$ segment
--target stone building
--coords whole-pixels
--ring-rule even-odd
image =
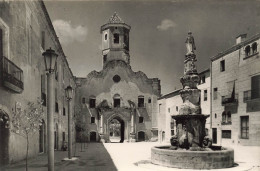
[[[61,149],[63,141],[67,141],[67,118],[68,104],[65,99],[64,90],[69,84],[75,88],[76,84],[74,78],[53,27],[43,1],[0,1],[0,67],[0,92],[1,96],[0,101],[0,166],[18,161],[24,159],[26,154],[26,139],[12,132],[12,124],[11,124],[13,112],[18,108],[25,108],[28,102],[36,102],[37,98],[42,98],[44,108],[46,112],[47,83],[46,82],[45,68],[42,54],[46,49],[50,47],[55,50],[59,56],[57,62],[57,70],[55,74],[55,112],[54,116],[55,128],[55,149]],[[35,156],[46,151],[46,119],[44,119],[39,131],[30,138],[29,158]]]
[[[230,145],[238,144],[245,145],[260,145],[260,67],[259,48],[260,38],[260,34],[259,34],[247,39],[245,34],[236,37],[236,44],[230,48],[211,58],[212,84],[212,131],[213,143],[225,145],[229,144]]]
[[[158,98],[158,111],[157,115],[158,121],[158,133],[159,131],[158,140],[161,142],[169,142],[171,137],[172,136],[176,134],[176,125],[174,119],[173,120],[171,116],[178,115],[180,106],[184,103],[180,95],[180,90],[182,89],[179,89]],[[210,108],[211,104],[210,99],[210,84],[211,86],[210,79],[210,71],[211,70],[207,69],[199,73],[200,79],[200,83],[197,88],[201,90],[200,104],[201,106],[201,113],[210,115]],[[206,133],[207,131],[209,135],[211,135],[211,131],[210,116],[206,121]]]
[[[76,102],[79,108],[78,112],[81,114],[86,125],[87,137],[88,141],[101,141],[109,142],[110,128],[111,121],[115,119],[119,121],[121,125],[120,134],[121,139],[120,142],[127,141],[143,141],[151,139],[151,137],[157,136],[157,120],[156,116],[157,104],[157,99],[160,95],[160,80],[157,78],[149,78],[141,71],[135,72],[131,69],[129,49],[129,38],[130,26],[123,22],[123,20],[115,12],[107,23],[101,26],[103,63],[103,69],[99,72],[93,71],[88,74],[86,78],[76,78],[77,87],[76,92]]]

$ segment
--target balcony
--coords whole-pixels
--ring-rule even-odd
[[[11,61],[7,58],[3,56],[1,59],[1,76],[3,84],[3,86],[4,86],[9,89],[17,93],[21,93],[24,89],[24,84],[22,80],[23,78],[23,73],[22,69],[21,69]]]
[[[232,122],[230,121],[222,121],[221,124],[224,125],[232,125]]]
[[[235,97],[230,96],[232,97],[228,96],[230,97],[227,96],[223,97],[222,100],[222,106],[229,106],[238,105],[238,94],[235,94]]]

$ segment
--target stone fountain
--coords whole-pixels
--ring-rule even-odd
[[[206,135],[205,128],[206,119],[210,116],[208,115],[201,114],[200,101],[200,97],[201,91],[197,88],[200,78],[197,71],[195,63],[197,61],[196,56],[194,52],[196,49],[194,39],[191,32],[189,32],[185,43],[186,43],[187,52],[185,56],[184,65],[184,75],[181,79],[181,82],[184,88],[179,92],[183,100],[183,103],[180,107],[179,114],[171,117],[176,120],[176,129],[177,134],[171,138],[171,146],[157,146],[152,148],[152,153],[151,155],[152,163],[164,166],[171,167],[195,169],[214,169],[232,167],[234,163],[234,153],[233,149],[222,147],[216,146],[212,146],[212,141],[210,137]]]

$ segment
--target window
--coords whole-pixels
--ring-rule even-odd
[[[244,139],[248,139],[249,137],[249,116],[241,116],[241,138]]]
[[[229,110],[228,112],[224,111],[222,114],[222,124],[231,124],[231,113]]]
[[[245,55],[248,56],[251,54],[250,51],[250,46],[248,46],[250,45],[246,46],[245,51]]]
[[[231,130],[222,130],[222,138],[231,139]]]
[[[159,113],[161,113],[161,105],[163,104],[159,104]]]
[[[107,55],[103,55],[103,62],[106,62],[107,60]]]
[[[59,110],[58,101],[57,103],[56,101],[55,106],[55,112],[57,112],[58,114]]]
[[[107,40],[107,34],[105,34],[105,40]]]
[[[176,106],[176,111],[178,111],[178,106]]]
[[[65,141],[65,132],[63,132],[62,135],[62,140]]]
[[[94,98],[90,98],[89,103],[90,108],[95,108],[96,106],[96,99]]]
[[[119,94],[115,94],[113,98],[114,100],[114,107],[120,107],[120,95]]]
[[[138,96],[138,107],[144,107],[144,96]]]
[[[251,98],[254,99],[260,98],[260,75],[255,76],[251,77]]]
[[[91,122],[92,124],[95,123],[95,117],[91,117]]]
[[[207,101],[207,90],[204,90],[204,101]]]
[[[86,102],[86,98],[84,96],[82,99],[82,104],[85,104]]]
[[[116,83],[120,82],[121,78],[119,75],[115,75],[113,78],[113,81]]]
[[[174,121],[171,121],[170,126],[171,129],[174,129]]]
[[[244,91],[244,102],[246,102],[246,101],[251,99],[251,91]]]
[[[217,96],[218,88],[214,88],[214,90],[213,99],[216,100],[217,98]]]
[[[151,98],[148,98],[148,103],[151,103]]]
[[[168,113],[170,113],[170,108],[168,108]]]
[[[226,71],[225,70],[225,60],[221,60],[223,61],[220,61],[220,72]]]
[[[42,92],[41,95],[42,105],[45,106],[46,106],[46,100],[47,102],[46,95],[46,94]]]
[[[202,76],[201,79],[201,84],[205,83],[205,78],[206,80],[205,76]]]
[[[42,31],[41,34],[41,46],[44,51],[45,49],[45,31]]]
[[[63,116],[66,116],[66,110],[64,106],[63,109]]]
[[[252,50],[253,54],[257,53],[257,43],[256,42],[252,44]]]
[[[139,123],[143,123],[144,122],[144,118],[143,117],[139,117]]]
[[[119,44],[119,35],[120,34],[116,33],[114,35],[114,44]]]
[[[114,101],[114,107],[120,107],[120,98],[115,98]]]
[[[215,118],[217,118],[217,114],[215,112]]]

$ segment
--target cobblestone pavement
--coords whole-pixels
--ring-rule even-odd
[[[81,170],[88,171],[152,171],[172,171],[174,170],[191,171],[186,169],[180,169],[163,167],[151,164],[150,159],[151,150],[150,152],[151,146],[160,145],[156,142],[140,142],[138,143],[104,143],[106,144],[98,143],[89,143],[84,149],[84,145],[82,148],[83,153],[81,151],[80,144],[77,144],[76,156],[80,159],[73,161],[62,161],[63,158],[67,157],[67,152],[61,151],[55,151],[55,170],[60,171],[70,171],[74,170],[81,171]],[[235,161],[236,165],[232,168],[220,169],[215,170],[222,171],[260,171],[260,147],[233,146],[235,153]],[[47,156],[45,153],[44,155],[40,155],[36,158],[29,160],[29,171],[47,171]],[[2,170],[13,171],[20,171],[25,170],[25,162],[20,162]]]

